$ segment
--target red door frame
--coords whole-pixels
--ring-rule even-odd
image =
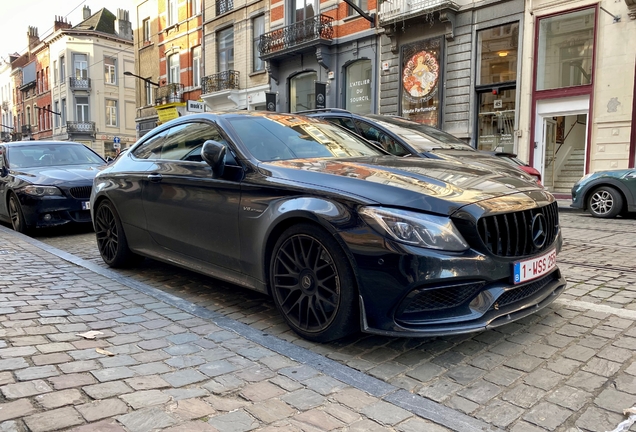
[[[547,99],[556,99],[573,96],[589,95],[589,107],[587,125],[588,126],[586,148],[585,173],[589,173],[591,146],[592,122],[593,115],[594,89],[594,83],[596,59],[598,26],[598,4],[594,5],[571,9],[569,10],[537,17],[535,19],[534,56],[532,87],[532,107],[530,127],[529,158],[530,165],[534,167],[535,136],[537,101]],[[536,90],[538,48],[539,44],[539,23],[541,19],[549,18],[554,16],[563,15],[587,9],[595,9],[595,16],[592,61],[592,78],[590,84],[580,86],[547,90]]]
[[[634,92],[632,110],[632,116],[631,129],[630,140],[629,153],[628,168],[634,168],[636,163],[635,158],[636,160],[636,72],[635,70],[634,87]]]

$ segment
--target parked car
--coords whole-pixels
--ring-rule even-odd
[[[11,223],[14,230],[25,234],[34,228],[59,226],[70,223],[90,223],[89,199],[94,176],[105,162],[98,154],[80,143],[51,141],[23,141],[19,142],[0,143],[0,219]]]
[[[509,153],[503,153],[478,151],[463,141],[444,131],[397,116],[370,114],[361,115],[340,109],[319,109],[298,113],[324,119],[342,126],[375,143],[396,156],[416,156],[420,157],[458,160],[491,169],[508,170],[515,174],[520,170],[527,172],[528,170],[516,163],[512,164],[514,169],[510,168]],[[540,183],[540,178],[532,177]],[[506,159],[502,161],[499,157]]]
[[[314,341],[330,341],[360,329],[367,332],[388,335],[427,336],[470,332],[503,325],[528,315],[552,303],[567,285],[554,261],[562,244],[555,198],[531,180],[454,161],[395,157],[347,130],[317,118],[253,111],[188,115],[166,123],[149,132],[124,155],[95,176],[91,206],[99,251],[105,263],[112,267],[130,266],[145,256],[177,265],[271,295],[289,326],[301,336]]]
[[[512,153],[492,151],[481,151],[500,158],[508,162],[522,170],[535,179],[537,183],[541,184],[541,174],[538,170],[526,163],[519,159],[516,154]]]
[[[572,202],[571,207],[589,211],[592,216],[599,218],[612,218],[618,215],[636,211],[636,168],[624,169],[600,171],[583,176],[572,188]]]

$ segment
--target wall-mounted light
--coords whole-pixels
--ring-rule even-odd
[[[508,54],[508,52],[504,51],[502,51],[498,53],[499,57],[506,57]]]

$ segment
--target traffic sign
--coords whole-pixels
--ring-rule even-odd
[[[120,137],[115,136],[113,139],[113,141],[115,144],[119,144],[121,141]]]

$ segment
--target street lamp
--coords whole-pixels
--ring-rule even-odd
[[[125,71],[124,74],[126,76],[132,76],[140,79],[143,81],[155,86],[159,87],[159,84],[149,80],[150,79],[145,78],[128,71]]]

